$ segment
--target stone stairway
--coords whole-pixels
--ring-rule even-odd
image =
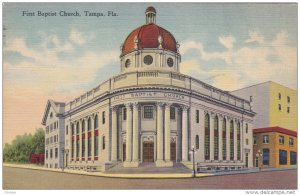
[[[133,168],[129,168],[121,166],[122,164],[121,162],[120,165],[114,167],[106,171],[105,173],[118,174],[147,174],[156,173],[154,174],[161,173],[191,173],[192,171],[180,163],[174,163],[173,167],[157,167],[156,168],[155,163],[142,163],[138,166],[140,167]]]

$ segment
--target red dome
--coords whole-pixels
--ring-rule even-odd
[[[164,29],[153,23],[151,23],[142,26],[132,31],[128,36],[125,41],[123,45],[122,52],[122,54],[125,54],[135,50],[134,47],[135,43],[133,42],[136,35],[138,39],[138,49],[151,48],[158,48],[159,44],[158,37],[161,36],[163,40],[162,43],[162,48],[170,51],[177,52],[177,44],[175,39],[172,34],[168,31]]]

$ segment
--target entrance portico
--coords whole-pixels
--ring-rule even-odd
[[[118,139],[112,139],[111,158],[112,162],[123,160],[123,167],[138,167],[140,162],[154,162],[157,167],[173,166],[173,162],[183,160],[188,161],[188,148],[187,150],[188,139],[187,128],[188,106],[184,105],[173,104],[169,102],[135,102],[119,105],[111,106],[112,126],[112,137],[122,139],[126,138],[127,139],[120,142],[123,143],[118,145]],[[153,107],[149,114],[153,117],[152,119],[147,116],[144,116],[145,111],[143,106],[149,107]],[[178,140],[173,138],[171,144],[171,138],[179,134],[181,134],[182,140],[182,144],[177,144],[174,140]],[[172,121],[175,125],[175,135],[173,128],[171,134],[171,108],[172,106],[172,117],[177,116]],[[177,152],[176,146],[178,146],[181,145],[182,157],[176,154]],[[146,130],[142,130],[141,127],[145,125],[150,127]],[[125,125],[122,125],[122,121],[126,118]],[[126,135],[122,136],[118,131]],[[122,120],[117,120],[120,116]],[[152,125],[146,125],[151,122]],[[123,151],[118,154],[118,151]],[[123,131],[122,127],[125,127]]]

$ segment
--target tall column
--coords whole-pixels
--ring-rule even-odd
[[[117,118],[118,106],[117,108],[116,106],[111,109],[112,113],[112,138],[111,155],[111,159],[113,162],[117,161]]]
[[[82,118],[79,123],[79,161],[82,162]]]
[[[237,142],[237,124],[238,124],[237,120],[234,120],[234,159],[236,162],[237,158],[237,147],[238,149]]]
[[[127,119],[126,122],[126,162],[131,162],[132,158],[131,159],[132,153],[131,155],[132,149],[131,151],[132,147],[132,112],[131,110],[132,104],[126,104]]]
[[[223,150],[222,152],[223,144],[222,134],[223,128],[222,129],[223,125],[223,118],[224,117],[220,116],[218,118],[218,126],[219,132],[218,132],[219,148],[219,154],[218,152],[219,156],[219,160],[222,160],[223,158]]]
[[[133,132],[133,150],[132,161],[138,166],[139,161],[138,157],[139,145],[138,147],[139,139],[139,116],[138,114],[139,110],[138,103],[136,102],[134,103],[133,104],[133,128],[132,126]]]
[[[230,124],[231,120],[228,116],[226,119],[227,119],[226,122],[226,160],[229,161],[230,159]]]
[[[74,161],[77,161],[77,130],[76,132],[77,125],[77,121],[75,121],[74,124]]]
[[[186,106],[182,106],[182,161],[188,161],[188,107]]]
[[[159,102],[156,104],[157,108],[157,159],[156,163],[158,167],[163,161],[163,111],[162,109],[163,103]]]
[[[209,145],[210,149],[210,160],[214,160],[214,120],[215,114],[211,113],[210,118],[210,147]]]
[[[165,161],[168,162],[170,161],[170,108],[171,104],[167,103],[165,106],[165,118],[164,116],[165,120]]]
[[[88,122],[89,118],[88,116],[85,124],[85,160],[87,163],[88,159]]]
[[[95,115],[93,118],[92,123],[91,138],[91,159],[93,162],[94,158],[94,136],[95,126],[94,125],[95,117],[98,116],[98,127],[99,125],[99,115]]]

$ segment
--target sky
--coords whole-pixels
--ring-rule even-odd
[[[189,75],[218,88],[229,91],[271,80],[297,90],[297,4],[293,3],[189,3],[46,3],[3,3],[3,10],[3,105],[3,144],[11,142],[17,134],[34,133],[36,128],[42,127],[41,123],[45,107],[48,99],[56,101],[67,102],[95,87],[111,77],[120,73],[120,46],[131,31],[145,23],[145,9],[149,6],[154,6],[157,12],[156,23],[171,32],[180,45],[179,51],[182,59],[180,67],[181,73]],[[60,11],[68,13],[78,12],[81,16],[59,16]],[[104,13],[106,16],[85,16],[86,11],[92,13]],[[38,11],[45,13],[56,14],[56,16],[39,16]],[[114,12],[118,16],[107,16],[108,10]],[[34,11],[34,16],[30,15]]]

